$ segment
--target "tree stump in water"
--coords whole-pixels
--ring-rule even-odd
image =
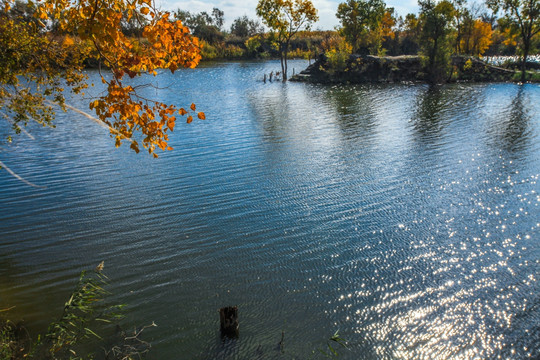
[[[239,333],[238,310],[236,306],[232,307],[224,307],[219,310],[220,316],[221,334],[228,337],[238,337]]]

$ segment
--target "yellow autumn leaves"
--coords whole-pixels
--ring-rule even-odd
[[[198,112],[197,115],[198,118],[202,120],[205,120],[206,118],[204,112]],[[184,115],[188,113],[187,112],[184,108],[180,108],[179,111],[180,115]],[[193,116],[191,115],[189,115],[186,122],[189,124],[190,123],[193,121]],[[196,106],[193,102],[190,107],[190,108],[192,111],[196,111]]]
[[[132,149],[138,152],[141,145],[157,158],[156,149],[168,150],[168,132],[175,130],[176,112],[182,116],[188,115],[187,122],[193,122],[193,117],[183,108],[140,97],[135,88],[124,83],[124,76],[132,78],[146,73],[156,75],[156,69],[167,69],[173,72],[180,68],[194,68],[201,59],[199,42],[181,22],[171,20],[168,13],[158,10],[152,0],[79,0],[75,2],[68,0],[36,0],[34,17],[43,25],[41,30],[29,30],[24,33],[27,54],[14,54],[20,58],[31,54],[36,60],[31,66],[19,67],[16,75],[34,79],[33,73],[46,74],[39,80],[41,85],[51,84],[57,94],[64,90],[56,85],[62,77],[77,93],[86,86],[84,74],[85,61],[90,57],[112,72],[111,80],[101,77],[107,90],[105,94],[91,101],[89,107],[96,112],[98,118],[111,127],[111,136],[115,137],[117,147],[121,144],[123,139],[130,139]],[[136,15],[145,17],[145,25],[142,38],[127,37],[122,31],[122,23]],[[0,9],[7,14],[15,0],[3,0]],[[32,106],[16,110],[32,116]],[[50,99],[63,107],[63,95]],[[199,111],[197,118],[205,120],[205,114]],[[195,112],[195,105],[191,104],[190,112]],[[36,49],[29,48],[28,44],[36,44]],[[0,77],[0,90],[5,82]],[[46,98],[35,97],[41,102]],[[11,81],[17,86],[23,86],[17,82]],[[42,49],[52,49],[46,53]]]

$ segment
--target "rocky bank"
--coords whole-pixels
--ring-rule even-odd
[[[332,68],[326,56],[322,55],[304,71],[292,77],[290,81],[302,81],[318,83],[384,83],[407,82],[427,82],[428,74],[421,57],[409,55],[380,57],[371,55],[360,55],[352,54],[341,69]],[[451,62],[451,71],[446,82],[466,81],[477,82],[511,81],[517,76],[515,71],[491,65],[477,58],[465,56],[453,56]]]

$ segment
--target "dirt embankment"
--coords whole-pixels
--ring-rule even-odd
[[[323,55],[305,70],[291,78],[292,81],[303,81],[321,83],[383,83],[406,82],[424,82],[428,80],[428,72],[420,56],[409,56],[381,57],[369,55],[365,56],[353,54],[340,69],[333,68],[327,58]],[[464,81],[479,82],[489,82],[512,81],[516,78],[516,71],[491,65],[477,58],[465,56],[453,56],[451,62],[450,71],[447,78],[448,82]]]

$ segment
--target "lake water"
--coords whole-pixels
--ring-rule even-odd
[[[125,144],[117,150],[105,129],[76,112],[58,113],[56,130],[30,125],[34,140],[20,134],[11,145],[1,144],[0,160],[25,179],[47,189],[29,187],[4,171],[0,172],[0,309],[12,306],[11,318],[24,319],[33,332],[44,331],[48,322],[58,318],[81,270],[95,267],[102,259],[111,282],[112,299],[129,305],[124,324],[146,325],[154,321],[159,327],[145,330],[145,339],[152,342],[151,359],[304,359],[326,346],[326,341],[337,329],[351,349],[338,349],[342,359],[409,359],[536,358],[540,357],[540,89],[539,85],[493,84],[456,84],[435,88],[419,84],[326,86],[298,83],[262,83],[262,75],[279,69],[278,61],[206,64],[196,69],[161,75],[155,79],[157,87],[143,89],[144,95],[182,106],[195,102],[208,120],[178,123],[170,140],[174,150],[154,159],[143,153],[136,155]],[[239,306],[240,336],[236,341],[220,339],[218,308],[229,305]],[[289,67],[297,72],[308,66],[306,61],[292,61]],[[75,99],[70,104],[88,112],[87,100]]]

